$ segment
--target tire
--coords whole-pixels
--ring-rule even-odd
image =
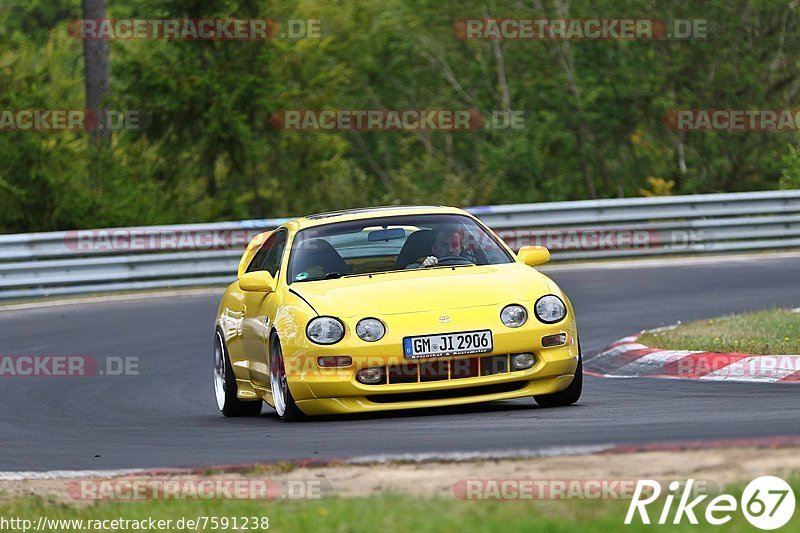
[[[550,394],[534,396],[534,399],[539,406],[544,408],[568,406],[577,402],[580,398],[582,391],[582,380],[583,376],[582,365],[582,355],[579,344],[579,355],[578,364],[572,381],[568,387],[562,391]]]
[[[262,400],[250,401],[242,401],[237,396],[238,386],[228,356],[227,349],[221,332],[216,330],[214,345],[214,387],[218,407],[224,416],[228,417],[251,416],[257,416],[261,413]]]
[[[292,422],[304,419],[306,415],[299,408],[293,398],[289,389],[285,369],[284,361],[279,339],[276,334],[271,341],[269,369],[270,373],[270,386],[273,398],[273,404],[278,415],[284,422]]]

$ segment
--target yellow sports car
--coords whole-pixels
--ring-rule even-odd
[[[258,415],[264,400],[286,421],[317,415],[452,405],[532,396],[540,406],[572,405],[579,399],[582,387],[582,364],[574,313],[570,302],[554,282],[531,267],[548,262],[550,253],[543,247],[523,247],[516,255],[490,229],[464,210],[435,206],[406,206],[356,209],[306,216],[254,237],[239,263],[238,279],[226,289],[216,317],[214,382],[218,407],[225,416]]]

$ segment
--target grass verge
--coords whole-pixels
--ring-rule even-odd
[[[693,350],[713,352],[734,352],[770,355],[800,355],[800,313],[787,310],[773,309],[681,324],[673,329],[648,333],[641,336],[638,342],[650,347],[681,350]]]
[[[160,526],[162,531],[202,531],[202,527],[177,527],[177,521],[202,517],[215,517],[222,523],[223,516],[229,520],[227,530],[233,530],[233,518],[239,519],[238,530],[243,530],[243,516],[258,520],[258,526],[246,528],[252,531],[264,531],[262,517],[268,517],[270,531],[323,531],[352,532],[393,531],[447,532],[451,531],[478,532],[534,531],[563,532],[653,531],[654,526],[641,524],[638,517],[630,527],[623,524],[630,502],[623,500],[582,500],[472,501],[442,498],[416,498],[406,495],[384,493],[362,498],[331,498],[309,501],[248,501],[244,500],[116,502],[101,503],[85,506],[76,506],[54,503],[36,496],[0,502],[0,519],[18,518],[31,520],[33,530],[42,515],[51,523],[39,531],[108,531],[126,530],[107,521],[101,528],[92,528],[90,520],[141,519],[172,520],[171,526]],[[673,505],[669,520],[668,531],[719,531],[718,527],[708,525],[704,520],[705,506],[713,495],[695,508],[701,525],[691,525],[685,516],[678,527],[671,524],[676,509]],[[745,519],[739,507],[725,527],[726,532],[753,531],[753,527]],[[657,521],[664,504],[664,495],[648,509],[652,521]],[[743,484],[725,489],[740,501]],[[83,520],[81,524],[54,524],[52,520]],[[796,494],[800,485],[796,478],[791,483]],[[793,520],[782,529],[792,528]]]

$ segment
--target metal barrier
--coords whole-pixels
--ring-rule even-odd
[[[527,245],[544,245],[551,249],[554,261],[584,259],[800,248],[800,190],[581,201],[472,207],[468,209],[493,229],[514,249]],[[113,291],[226,284],[234,279],[239,257],[249,239],[259,232],[276,227],[288,219],[266,219],[219,223],[4,235],[0,235],[0,300],[7,300]]]

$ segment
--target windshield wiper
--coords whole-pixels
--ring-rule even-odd
[[[469,264],[449,265],[435,265],[430,267],[411,269],[397,269],[369,272],[346,274],[342,274],[339,272],[331,272],[326,274],[322,277],[308,278],[301,280],[295,280],[295,282],[307,282],[323,280],[337,279],[345,277],[348,278],[352,277],[367,276],[371,277],[374,275],[398,272],[407,272],[420,270],[421,271],[433,269],[442,269],[449,268],[453,269],[462,267],[477,266],[476,264],[468,263]]]
[[[322,280],[335,279],[341,278],[343,276],[338,272],[331,272],[324,275],[325,276],[316,277],[310,278],[312,277],[301,279],[295,279],[292,283],[297,283],[318,281]]]
[[[393,273],[405,272],[422,271],[434,269],[440,269],[451,268],[453,269],[462,267],[479,266],[473,263],[467,263],[469,264],[449,265],[436,265],[429,267],[424,267],[405,269],[401,268],[397,269],[385,270],[371,272],[367,272],[351,274],[347,274],[341,277],[351,278],[349,277],[367,276],[371,277],[374,275]]]
[[[469,267],[478,266],[477,264],[471,263],[463,263],[465,264],[445,265],[434,265],[427,267],[423,267],[414,270],[418,270],[443,269],[447,268],[456,269],[454,268]]]

